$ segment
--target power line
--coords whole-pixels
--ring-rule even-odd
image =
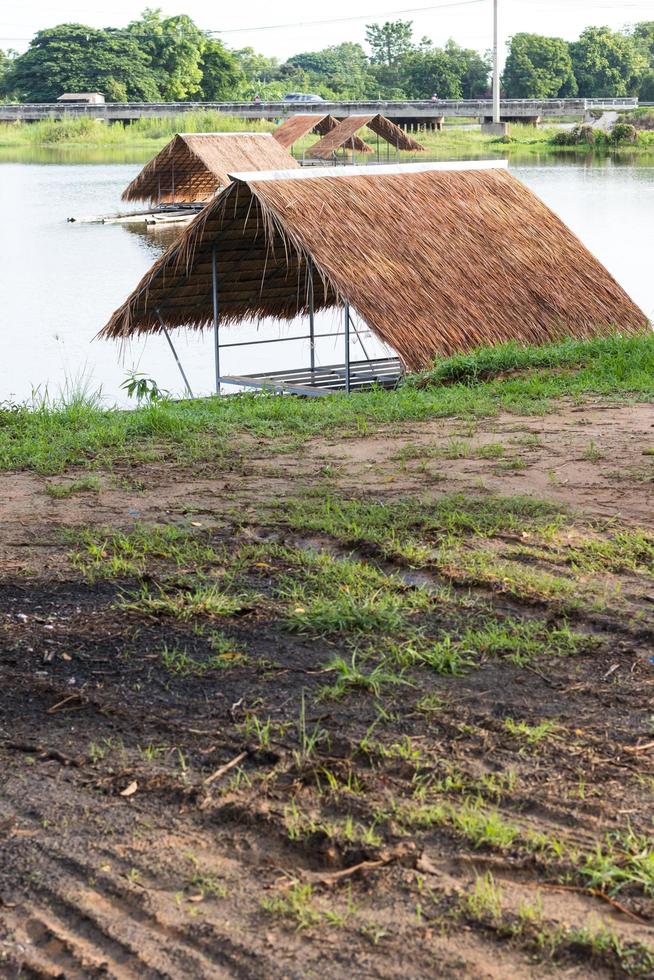
[[[207,31],[211,34],[228,34],[292,28],[297,27],[320,26],[335,23],[340,23],[384,17],[401,14],[427,12],[442,9],[463,7],[487,2],[484,0],[452,0],[449,2],[419,7],[390,10],[375,14],[365,14],[353,16],[327,19],[323,20],[309,21],[235,29],[230,29],[219,31]]]
[[[448,2],[417,7],[389,10],[377,13],[371,13],[345,17],[331,18],[322,20],[294,22],[281,24],[269,24],[256,27],[232,28],[224,30],[202,30],[199,32],[208,35],[219,35],[265,31],[302,27],[321,26],[331,24],[373,19],[402,14],[427,12],[442,9],[457,8],[486,3],[488,0],[448,0]],[[134,37],[161,37],[159,33],[155,31],[151,32],[111,28],[111,30],[127,33]],[[1,42],[24,42],[33,40],[28,37],[0,37]],[[57,34],[55,39],[81,39],[81,34]],[[102,28],[91,28],[92,31],[102,31]],[[184,34],[182,29],[179,34],[182,38]]]
[[[578,5],[571,0],[531,0],[530,7],[545,10],[550,10],[554,7],[563,7],[566,11],[573,10],[582,14],[596,10],[610,10],[618,12],[626,9],[641,10],[651,9],[652,0],[621,0],[617,2],[613,0],[579,0]],[[507,0],[513,6],[518,6],[518,0]]]

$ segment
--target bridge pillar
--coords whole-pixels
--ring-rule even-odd
[[[510,124],[507,122],[502,122],[496,123],[492,121],[487,121],[484,118],[480,119],[482,135],[500,137],[509,135],[510,129]]]
[[[509,123],[513,123],[525,125],[530,125],[537,128],[541,125],[542,119],[541,115],[525,116],[522,115],[518,116],[502,116],[503,120]]]

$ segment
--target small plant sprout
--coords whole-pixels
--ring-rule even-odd
[[[121,388],[126,391],[129,398],[135,398],[138,403],[144,402],[151,403],[155,403],[169,398],[170,394],[168,391],[160,388],[155,380],[135,371],[130,371],[125,381],[121,384]]]
[[[303,687],[301,694],[301,698],[300,713],[298,723],[298,733],[299,751],[297,754],[297,759],[298,763],[303,763],[313,757],[319,744],[329,738],[328,733],[325,729],[320,728],[318,722],[309,730],[306,715],[305,692]]]
[[[555,722],[548,721],[542,721],[538,725],[530,726],[526,721],[516,721],[511,718],[504,719],[504,729],[516,738],[532,746],[553,737],[558,728]]]
[[[465,912],[475,919],[489,919],[494,921],[500,919],[502,912],[502,894],[492,875],[489,873],[484,876],[477,876],[473,889],[462,899],[462,905]]]
[[[595,442],[591,440],[584,453],[584,459],[591,462],[599,462],[603,457],[603,453],[598,448]]]

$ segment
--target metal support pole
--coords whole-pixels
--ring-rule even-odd
[[[171,169],[171,185],[172,183],[171,196],[172,200],[171,203],[174,203],[175,195],[175,177],[174,160],[173,158]]]
[[[370,362],[371,360],[364,345],[356,323],[351,316],[351,324],[357,339],[360,345],[364,355],[367,361]]]
[[[307,261],[308,287],[309,313],[310,349],[310,369],[312,373],[315,371],[315,325],[314,300],[313,264],[310,259]]]
[[[499,0],[493,0],[494,4],[494,8],[493,12],[494,16],[493,61],[493,122],[497,124],[501,122],[500,105],[500,87],[499,64],[499,11],[498,13]]]
[[[216,381],[216,393],[220,394],[221,390],[220,371],[220,354],[219,331],[218,285],[217,274],[216,249],[214,245],[212,249],[212,292],[213,312],[214,334],[215,371]]]
[[[187,378],[168,331],[161,316],[159,309],[157,307],[156,312],[160,325],[172,352],[182,377],[187,391],[190,398],[194,398],[194,396]]]
[[[345,386],[346,393],[350,394],[350,320],[349,303],[346,301],[344,308],[344,325],[345,347]]]

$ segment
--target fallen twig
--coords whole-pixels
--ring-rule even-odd
[[[203,785],[209,785],[222,776],[228,771],[239,764],[250,754],[247,749],[239,754],[227,763],[220,767],[203,781]]]
[[[374,861],[364,861],[350,867],[331,873],[324,874],[319,872],[314,876],[316,880],[328,885],[336,882],[353,875],[359,871],[369,870],[385,866],[398,859],[395,855],[386,859],[382,859]]]
[[[599,889],[591,888],[587,888],[580,886],[545,884],[534,883],[532,887],[543,888],[549,890],[566,891],[593,896],[602,900],[621,913],[640,924],[648,925],[648,921],[632,912],[619,902],[608,895]]]
[[[68,756],[54,748],[49,749],[31,743],[5,742],[2,747],[11,750],[25,753],[37,756],[40,761],[56,761],[65,766],[79,767],[83,764],[83,760]]]
[[[527,669],[538,676],[549,686],[554,689],[558,689],[558,685],[552,681],[537,669],[529,665],[525,665]]]
[[[654,741],[650,741],[638,746],[628,746],[623,749],[626,753],[637,754],[647,751],[654,748]]]
[[[73,693],[51,707],[47,710],[47,714],[51,715],[55,713],[66,705],[72,701],[81,700],[81,697],[79,693]]]

